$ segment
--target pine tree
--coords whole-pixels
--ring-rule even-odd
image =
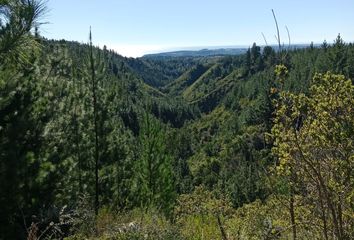
[[[37,160],[41,142],[40,136],[44,127],[41,121],[43,114],[40,110],[38,102],[41,96],[35,63],[37,59],[38,50],[40,46],[31,32],[39,24],[38,20],[45,10],[43,3],[35,0],[23,1],[7,0],[9,1],[0,1],[0,190],[0,235],[0,239],[13,239],[24,234],[22,223],[24,218],[28,219],[32,212],[39,204],[40,193],[38,189],[39,165]],[[42,197],[43,202],[47,197]]]
[[[95,66],[93,53],[92,36],[91,30],[90,28],[89,41],[89,46],[90,48],[89,55],[91,75],[91,83],[92,99],[94,130],[94,143],[95,141],[94,148],[95,170],[95,211],[96,215],[98,214],[99,204],[99,160],[100,156],[99,145],[98,121],[98,117],[97,90],[97,82],[95,70]]]
[[[166,136],[161,124],[146,112],[141,125],[141,130],[139,136],[140,145],[141,149],[140,156],[136,164],[135,170],[136,174],[136,193],[138,197],[138,201],[140,205],[146,208],[153,207],[160,209],[167,212],[171,210],[172,204],[174,201],[175,194],[172,170],[172,161],[171,156],[167,153],[165,141],[166,141]]]

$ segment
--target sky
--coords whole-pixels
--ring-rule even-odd
[[[282,42],[289,43],[285,26],[289,29],[291,43],[321,43],[325,40],[329,43],[333,42],[339,32],[345,42],[352,42],[354,38],[354,0],[173,0],[47,0],[47,13],[42,20],[49,23],[42,25],[41,34],[45,37],[51,39],[63,39],[84,42],[88,42],[89,28],[92,27],[93,43],[101,47],[106,46],[122,55],[130,57],[137,57],[150,53],[184,49],[194,47],[199,48],[215,46],[250,46],[254,41],[259,45],[264,45],[263,33],[268,44],[275,43],[276,30],[271,10],[274,9],[279,25]]]

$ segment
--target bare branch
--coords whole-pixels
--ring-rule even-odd
[[[272,8],[272,12],[276,26],[277,32],[277,38],[279,49],[280,52],[281,50],[281,45],[280,36],[279,29],[276,17],[273,9]]]
[[[287,32],[288,38],[288,50],[290,50],[291,42],[290,34],[287,26],[285,26]]]
[[[268,46],[268,45],[265,35],[262,33],[264,32],[261,33],[263,38],[265,42],[265,45]]]

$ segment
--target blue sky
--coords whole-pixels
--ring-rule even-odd
[[[262,31],[266,37],[268,43],[274,43],[276,31],[271,11],[272,7],[276,13],[283,41],[288,42],[285,26],[289,29],[292,43],[307,43],[311,42],[320,43],[324,40],[331,43],[339,33],[347,43],[354,40],[354,0],[241,0],[177,0],[173,1],[165,0],[48,0],[47,4],[49,11],[44,20],[50,22],[42,27],[42,35],[48,38],[73,40],[87,43],[89,27],[92,26],[94,44],[101,46],[105,45],[123,55],[137,57],[145,53],[190,47],[215,46],[232,46],[239,45],[248,46],[255,42],[260,45],[264,44]]]

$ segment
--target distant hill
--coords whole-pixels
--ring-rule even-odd
[[[184,50],[176,51],[151,54],[144,55],[143,58],[155,58],[174,57],[202,57],[217,56],[236,55],[245,54],[248,48],[219,48],[217,49],[211,49],[191,50]]]
[[[142,58],[151,59],[167,59],[171,58],[192,57],[210,57],[239,55],[244,54],[247,52],[248,48],[246,47],[214,47],[212,48],[206,48],[199,50],[182,50],[166,52],[157,53],[149,54],[144,55]],[[310,46],[312,44],[291,44],[290,49],[300,49],[305,48]],[[276,52],[278,50],[278,46],[276,45],[271,45]],[[321,45],[319,44],[313,44],[314,47],[318,47]],[[282,47],[288,49],[290,48],[286,45]],[[265,48],[261,45],[261,49]]]

